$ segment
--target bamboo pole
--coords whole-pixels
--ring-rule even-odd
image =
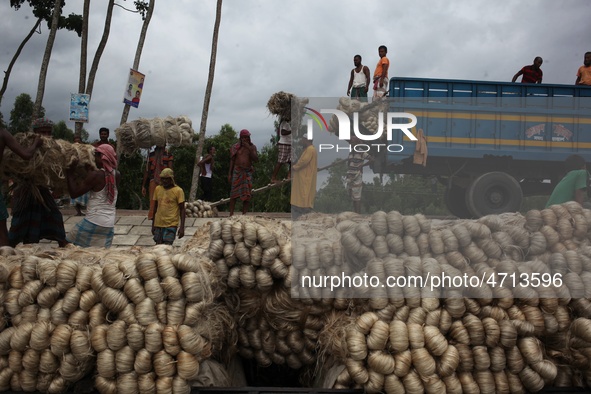
[[[275,183],[271,183],[259,188],[255,189],[251,191],[251,195],[265,191],[275,187],[283,186],[283,185],[291,182],[291,178],[287,179],[284,179]],[[346,162],[346,159],[342,159],[332,163],[328,165],[317,169],[317,172],[319,172],[327,169],[343,162]],[[208,204],[212,207],[222,205],[229,202],[231,198],[225,198],[218,201]]]

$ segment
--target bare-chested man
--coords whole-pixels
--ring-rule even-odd
[[[251,198],[253,163],[259,160],[256,147],[250,140],[250,133],[247,129],[240,130],[240,141],[231,147],[231,159],[228,180],[231,185],[230,206],[230,216],[234,214],[235,203],[237,198],[243,201],[242,212],[244,215],[248,211],[249,203]]]
[[[26,148],[20,145],[12,135],[6,129],[0,129],[0,164],[3,158],[4,148],[7,147],[23,159],[28,160],[32,158],[37,148],[42,144],[42,141],[38,135],[34,142],[30,147]],[[5,246],[9,245],[6,221],[9,215],[6,206],[5,201],[0,194],[0,246]]]

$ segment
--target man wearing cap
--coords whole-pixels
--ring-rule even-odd
[[[13,192],[12,220],[8,236],[10,246],[14,247],[20,243],[37,243],[42,239],[55,240],[61,248],[68,244],[65,233],[62,215],[49,189],[45,187],[35,185],[25,180],[16,182]],[[32,125],[33,131],[39,135],[51,138],[53,122],[45,118],[35,119]]]
[[[228,180],[231,185],[230,206],[230,216],[234,214],[235,203],[238,198],[243,202],[242,211],[243,215],[248,211],[249,203],[251,198],[252,184],[253,163],[259,160],[256,146],[251,142],[250,138],[251,134],[248,130],[244,129],[240,131],[240,141],[231,147],[231,159]]]
[[[117,155],[111,144],[103,144],[95,148],[95,162],[98,169],[89,172],[81,185],[76,183],[73,173],[73,170],[78,163],[76,159],[66,171],[67,186],[71,197],[75,198],[88,193],[88,200],[86,217],[78,223],[68,235],[67,240],[78,246],[85,247],[95,246],[109,248],[113,241],[116,212],[116,205],[120,175],[117,169]]]
[[[183,189],[176,185],[175,186],[173,169],[168,168],[164,168],[160,174],[161,185],[157,186],[154,192],[154,217],[152,225],[152,233],[156,244],[163,244],[172,245],[177,234],[179,239],[184,236],[185,218],[185,199]]]

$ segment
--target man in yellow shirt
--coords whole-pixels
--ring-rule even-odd
[[[586,52],[584,56],[584,65],[579,68],[577,74],[576,85],[591,85],[591,52]]]
[[[154,217],[152,225],[152,233],[156,244],[165,244],[172,245],[178,232],[178,239],[184,237],[185,217],[185,206],[184,208],[185,199],[183,189],[175,185],[173,169],[165,168],[160,173],[161,184],[156,187],[153,198],[154,202]]]
[[[299,141],[303,145],[304,149],[300,157],[295,164],[292,165],[292,172],[293,174],[291,192],[292,217],[295,221],[299,216],[312,212],[313,205],[316,193],[317,175],[317,153],[311,139],[310,141],[305,134]]]

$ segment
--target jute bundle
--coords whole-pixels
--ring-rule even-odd
[[[291,297],[288,290],[281,287],[277,287],[262,294],[256,289],[238,289],[239,299],[229,298],[226,301],[232,310],[238,322],[238,350],[242,357],[256,360],[259,365],[267,366],[273,363],[280,365],[287,365],[291,368],[296,369],[314,363],[316,359],[316,342],[325,322],[323,317],[327,310],[326,306],[308,306]]]
[[[377,132],[379,124],[382,123],[382,130],[384,130],[385,120],[382,116],[380,120],[380,113],[384,116],[388,109],[388,102],[379,100],[368,104],[363,102],[345,97],[341,97],[336,108],[350,115],[354,113],[358,113],[359,120],[359,124],[366,128],[371,132],[375,134]],[[330,121],[329,130],[334,133],[338,131],[338,121],[335,115],[333,115]],[[380,139],[386,139],[386,134]]]
[[[421,381],[450,390],[492,392],[503,391],[506,387],[513,391],[539,391],[547,384],[551,384],[558,376],[557,362],[544,355],[542,342],[534,337],[523,337],[506,349],[496,346],[490,347],[500,338],[492,318],[484,319],[486,329],[476,324],[477,316],[469,315],[462,321],[456,320],[449,331],[437,326],[427,325],[423,326],[394,319],[389,322],[380,319],[379,314],[368,312],[357,317],[355,321],[338,317],[328,329],[330,333],[321,333],[321,338],[331,338],[326,349],[330,357],[321,361],[322,368],[334,365],[345,365],[347,372],[340,375],[333,387],[350,388],[360,385],[368,392],[395,392],[403,388],[408,391],[418,390]],[[466,337],[462,339],[453,325],[464,328]],[[472,343],[487,343],[488,347]],[[588,328],[581,323],[579,330]],[[341,352],[337,338],[341,340]],[[517,378],[508,378],[509,373]],[[489,332],[492,336],[488,337],[484,332]]]
[[[243,218],[233,220],[227,219],[217,222],[213,222],[210,228],[210,241],[208,252],[210,259],[216,262],[219,271],[226,276],[228,287],[252,289],[256,287],[262,291],[269,290],[274,283],[280,283],[286,287],[290,287],[291,246],[288,241],[289,237],[289,230],[279,222],[271,220]]]
[[[65,169],[69,167],[75,159],[78,163],[74,173],[78,178],[83,178],[86,173],[86,166],[96,169],[93,146],[86,144],[73,144],[64,140],[42,137],[42,143],[36,151],[30,160],[24,160],[10,150],[6,151],[2,164],[2,176],[6,179],[12,179],[18,182],[27,182],[37,186],[51,187],[54,192],[61,193],[67,193],[67,185],[65,179]],[[36,137],[35,133],[17,133],[14,138],[24,147],[31,146]]]
[[[9,329],[0,332],[0,353],[11,360],[0,370],[11,389],[62,392],[96,367],[100,373],[95,386],[105,392],[116,390],[127,392],[131,387],[141,384],[137,374],[155,372],[163,378],[171,378],[172,387],[190,388],[187,381],[198,368],[198,362],[213,356],[228,359],[234,348],[234,321],[227,307],[216,302],[224,287],[213,262],[203,258],[175,252],[171,247],[146,248],[143,254],[136,251],[107,251],[103,249],[81,250],[75,248],[22,256],[10,255],[0,257],[4,262],[0,267],[0,289],[5,290]],[[174,372],[169,371],[163,362],[166,357],[174,357]]]
[[[126,392],[128,385],[142,385],[141,375],[153,374],[156,379],[174,379],[179,386],[189,387],[189,381],[195,378],[199,371],[200,362],[214,355],[221,359],[228,359],[229,354],[234,352],[234,322],[227,308],[221,304],[203,303],[191,305],[200,307],[196,312],[187,311],[187,317],[198,315],[199,319],[191,321],[187,320],[181,324],[168,325],[158,322],[151,322],[145,326],[135,323],[129,325],[121,320],[99,326],[92,330],[91,344],[97,355],[97,371],[100,379],[97,379],[96,386],[99,391],[107,393],[114,388],[120,392]]]
[[[267,108],[271,114],[277,115],[285,119],[291,119],[291,109],[292,101],[297,100],[297,97],[292,94],[281,91],[274,94],[268,99]]]
[[[201,200],[197,200],[193,202],[185,202],[186,217],[205,218],[210,218],[218,216],[218,211],[216,207],[211,207],[208,203]]]
[[[96,305],[98,301],[87,298],[90,290],[90,278],[95,267],[69,260],[61,260],[56,256],[52,256],[55,260],[49,259],[47,255],[36,256],[30,255],[23,258],[20,264],[9,263],[10,273],[4,278],[3,285],[8,288],[8,320],[11,325],[10,329],[2,331],[2,335],[15,331],[1,343],[0,353],[9,357],[9,364],[1,369],[1,375],[5,377],[12,376],[10,385],[13,390],[20,390],[62,393],[71,385],[79,381],[94,368],[96,355],[90,344],[89,330],[91,326],[89,313]]]
[[[130,155],[139,148],[149,149],[153,146],[187,146],[191,144],[194,133],[192,126],[192,122],[187,116],[181,116],[174,118],[169,116],[165,118],[140,119],[123,124],[115,130],[119,143],[118,147],[123,154]]]

